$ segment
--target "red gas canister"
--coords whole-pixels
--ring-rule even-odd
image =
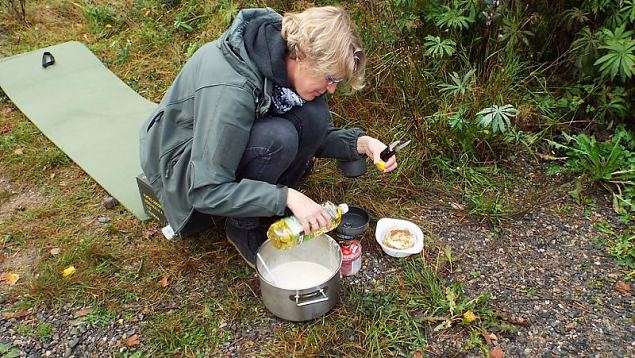
[[[354,275],[360,270],[361,266],[361,262],[362,246],[358,241],[354,240],[347,240],[340,243],[341,250],[343,255],[343,258],[341,268],[341,272],[342,276],[349,276]]]

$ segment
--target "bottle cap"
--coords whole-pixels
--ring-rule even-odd
[[[338,205],[338,209],[339,207],[342,213],[343,214],[347,213],[349,210],[349,208],[347,204],[343,203]]]

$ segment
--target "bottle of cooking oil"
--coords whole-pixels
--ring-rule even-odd
[[[275,222],[269,227],[267,234],[268,238],[272,241],[273,246],[281,250],[290,248],[305,241],[321,235],[334,229],[340,224],[342,216],[348,211],[348,206],[345,204],[336,205],[328,201],[320,205],[328,213],[331,218],[331,225],[327,227],[323,227],[311,234],[304,234],[303,226],[298,218],[294,216],[286,217]]]

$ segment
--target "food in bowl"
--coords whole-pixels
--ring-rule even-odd
[[[395,227],[387,232],[383,239],[383,244],[388,247],[393,249],[402,250],[408,249],[414,246],[417,239],[415,234],[409,229],[405,227]]]

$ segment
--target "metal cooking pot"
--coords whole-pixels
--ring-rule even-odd
[[[278,287],[272,282],[267,279],[267,270],[259,259],[256,263],[256,267],[259,278],[261,295],[265,307],[273,314],[283,319],[291,321],[306,321],[320,316],[328,312],[337,303],[340,280],[340,270],[342,262],[342,254],[338,243],[328,235],[322,235],[286,250],[277,250],[269,240],[262,244],[258,252],[267,266],[271,270],[284,263],[295,261],[307,261],[319,264],[329,269],[332,273],[329,279],[323,282],[307,283],[307,287],[303,287],[293,290]],[[297,273],[302,276],[302,271]]]

